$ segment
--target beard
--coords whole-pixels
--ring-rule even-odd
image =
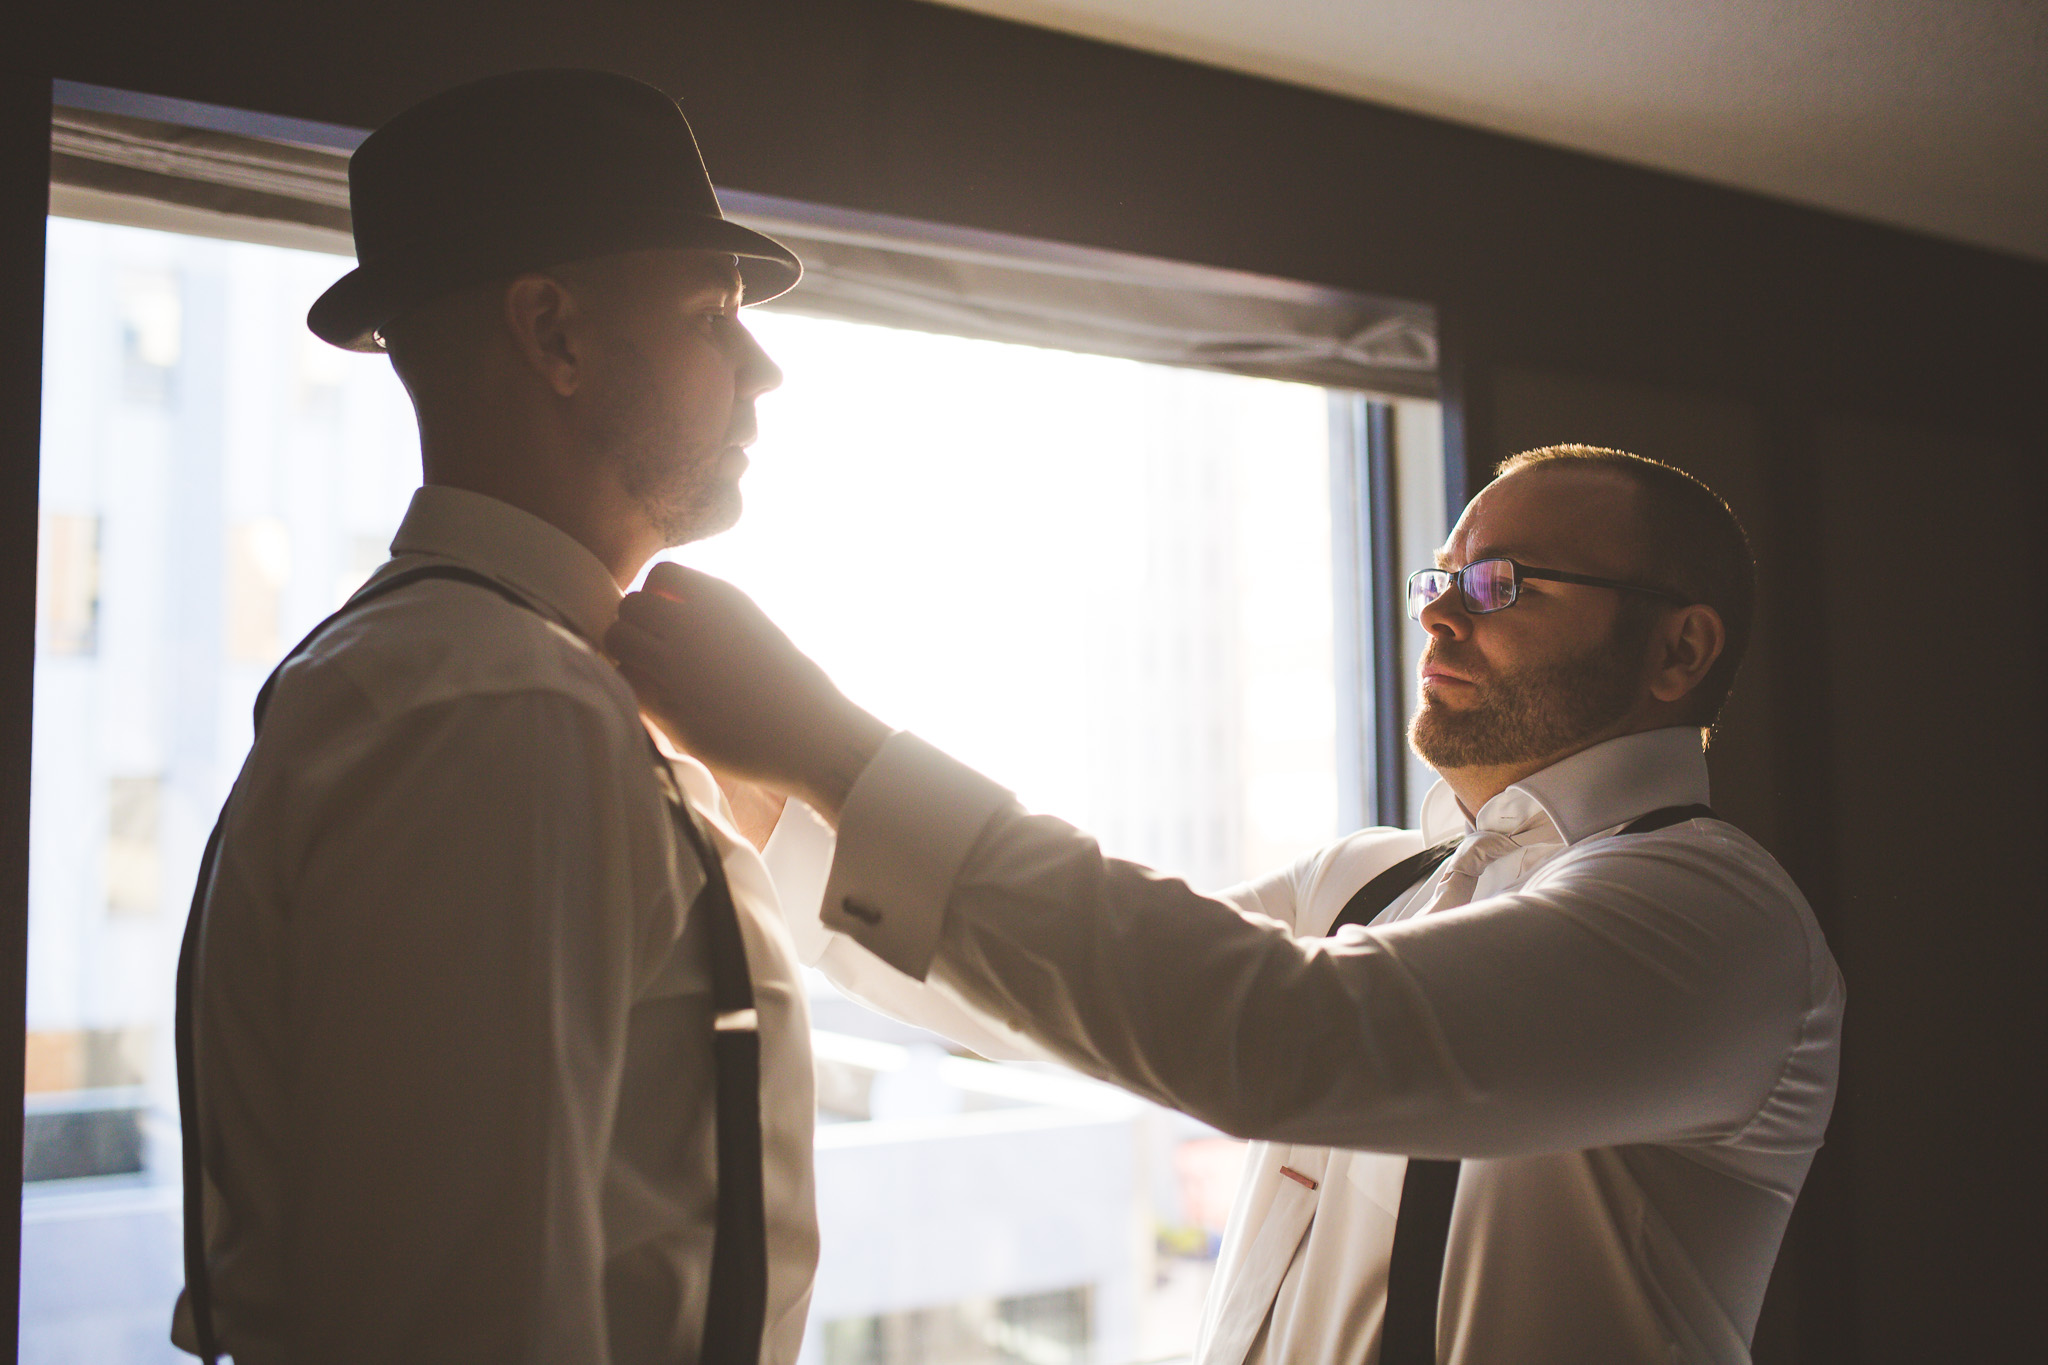
[[[1425,693],[1409,725],[1409,743],[1414,752],[1434,769],[1515,766],[1542,759],[1579,746],[1626,715],[1636,703],[1649,622],[1624,618],[1609,639],[1571,658],[1475,678],[1476,703],[1455,711]]]

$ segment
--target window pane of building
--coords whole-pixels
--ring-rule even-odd
[[[37,642],[39,653],[48,656],[90,655],[96,650],[99,601],[99,519],[95,516],[44,509],[39,516],[38,541]]]
[[[148,915],[159,910],[162,892],[159,838],[161,784],[156,777],[115,777],[109,778],[105,851],[106,906],[111,914]]]

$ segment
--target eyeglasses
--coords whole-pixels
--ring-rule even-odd
[[[1510,608],[1518,599],[1521,582],[1526,579],[1547,580],[1647,594],[1681,605],[1691,605],[1685,598],[1655,587],[1559,571],[1527,567],[1509,558],[1492,558],[1475,561],[1458,570],[1434,568],[1417,571],[1408,578],[1406,591],[1408,616],[1419,621],[1423,609],[1447,592],[1455,581],[1460,589],[1465,610],[1472,614],[1486,614]]]

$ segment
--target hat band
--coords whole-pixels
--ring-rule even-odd
[[[541,268],[570,261],[642,249],[691,246],[698,239],[710,246],[730,225],[723,219],[681,210],[638,206],[632,211],[580,215],[573,220],[523,222],[509,233],[503,224],[468,223],[444,228],[429,237],[384,244],[358,242],[358,262],[364,268],[406,276],[422,270],[453,280],[447,272],[459,272],[481,280],[499,272]]]

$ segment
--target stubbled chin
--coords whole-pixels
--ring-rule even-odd
[[[709,538],[732,528],[740,520],[744,507],[743,497],[736,480],[719,482],[707,488],[695,490],[699,495],[685,503],[669,505],[654,511],[652,519],[666,544],[673,547]]]

